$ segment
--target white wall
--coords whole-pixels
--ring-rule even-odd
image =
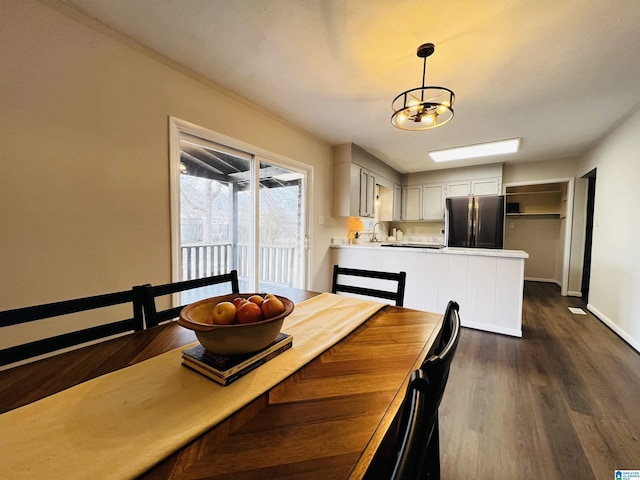
[[[588,308],[614,329],[638,350],[640,350],[640,250],[638,240],[640,236],[640,217],[637,210],[640,203],[640,112],[636,109],[635,113],[605,138],[583,160],[580,165],[581,175],[597,168],[594,221],[589,301]]]
[[[1,271],[0,310],[123,289],[142,283],[171,282],[168,117],[174,116],[313,167],[313,218],[324,216],[324,226],[312,221],[312,289],[325,290],[330,283],[327,251],[331,237],[342,231],[342,221],[331,217],[332,179],[332,154],[330,145],[140,46],[76,12],[59,5],[50,6],[31,0],[2,2],[0,18],[0,242],[0,265]]]
[[[561,246],[561,228],[560,219],[545,216],[539,217],[526,217],[508,216],[505,221],[505,249],[526,251],[529,255],[525,262],[525,279],[529,280],[551,282],[561,284],[561,273],[557,272],[558,265],[562,266],[562,260],[558,261],[557,253]]]

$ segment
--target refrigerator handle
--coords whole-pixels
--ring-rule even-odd
[[[474,217],[475,219],[474,210],[474,201],[472,196],[469,196],[468,199],[468,220],[467,218],[469,228],[468,233],[467,243],[468,247],[473,247],[475,244],[475,224]]]
[[[473,242],[472,246],[477,248],[478,234],[478,230],[480,226],[479,210],[480,204],[474,196],[473,207],[473,223],[472,227],[473,235]]]

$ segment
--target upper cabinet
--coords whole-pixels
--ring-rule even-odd
[[[400,185],[394,185],[393,206],[393,213],[392,220],[397,221],[401,220],[402,210],[402,189]]]
[[[422,219],[426,221],[435,221],[444,219],[445,207],[445,186],[441,184],[434,184],[430,185],[424,185],[422,188]]]
[[[444,222],[446,197],[477,195],[501,195],[502,183],[502,164],[497,164],[447,169],[407,174],[402,175],[380,160],[353,143],[334,146],[334,172],[334,216],[376,217],[380,221],[427,221]]]
[[[373,204],[375,196],[375,178],[370,172],[356,164],[350,163],[334,164],[334,214],[337,216],[362,216],[364,217],[373,216]]]
[[[401,219],[404,221],[442,221],[444,218],[444,196],[445,186],[442,184],[432,184],[407,187],[402,187],[402,212]]]
[[[467,196],[471,194],[471,180],[457,180],[459,181],[446,182],[446,196],[449,197]]]
[[[402,202],[403,208],[402,221],[443,221],[445,214],[445,198],[472,195],[493,195],[500,194],[501,184],[501,177],[491,177],[478,179],[460,180],[403,187],[403,198]]]
[[[386,202],[384,215],[390,218],[384,220],[399,220],[400,212],[399,207],[400,197],[396,198],[401,178],[400,174],[380,160],[354,144],[349,143],[334,147],[333,171],[334,183],[333,205],[335,216],[341,216],[374,217],[376,199],[381,203]],[[385,186],[385,193],[384,198],[376,194],[376,189],[381,186]]]
[[[400,186],[395,184],[388,186],[377,184],[377,187],[379,199],[379,211],[378,209],[379,220],[384,222],[389,221],[401,221],[402,205],[402,190]]]
[[[401,219],[404,221],[417,221],[422,220],[422,211],[421,207],[422,201],[422,186],[415,186],[413,187],[402,187],[402,210]]]
[[[471,193],[474,195],[497,195],[501,194],[501,177],[492,177],[488,178],[484,178],[471,180],[470,184],[471,186]]]
[[[446,197],[453,197],[473,195],[497,195],[501,193],[501,177],[489,177],[487,178],[480,178],[464,180],[450,181],[446,183]]]
[[[359,198],[359,217],[374,217],[374,204],[376,195],[375,190],[376,190],[375,175],[374,173],[363,168],[360,168],[359,177],[360,175],[359,190],[360,193]]]

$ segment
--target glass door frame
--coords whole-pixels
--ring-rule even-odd
[[[311,273],[310,263],[312,242],[311,237],[310,212],[313,184],[313,167],[281,155],[273,153],[175,117],[169,116],[169,164],[170,198],[171,252],[172,282],[181,281],[181,259],[180,252],[181,246],[180,203],[180,141],[182,133],[193,135],[227,147],[245,152],[253,156],[251,172],[254,186],[259,184],[259,166],[261,161],[298,172],[305,176],[303,194],[302,219],[301,223],[304,233],[303,265],[304,271],[304,289],[309,289]],[[251,270],[254,276],[248,280],[257,288],[259,281],[259,230],[259,224],[256,215],[259,210],[259,196],[257,188],[252,188],[252,214],[251,243],[253,250],[251,257]]]

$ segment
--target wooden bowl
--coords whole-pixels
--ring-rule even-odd
[[[235,355],[249,353],[263,349],[274,341],[281,329],[284,319],[294,310],[294,303],[286,297],[275,295],[284,303],[285,311],[280,315],[254,323],[226,325],[218,325],[206,323],[214,306],[220,302],[227,301],[232,302],[234,298],[240,297],[247,298],[255,294],[251,293],[242,293],[240,294],[232,294],[205,299],[186,306],[182,309],[178,322],[181,326],[194,331],[200,343],[209,351],[225,355]]]

